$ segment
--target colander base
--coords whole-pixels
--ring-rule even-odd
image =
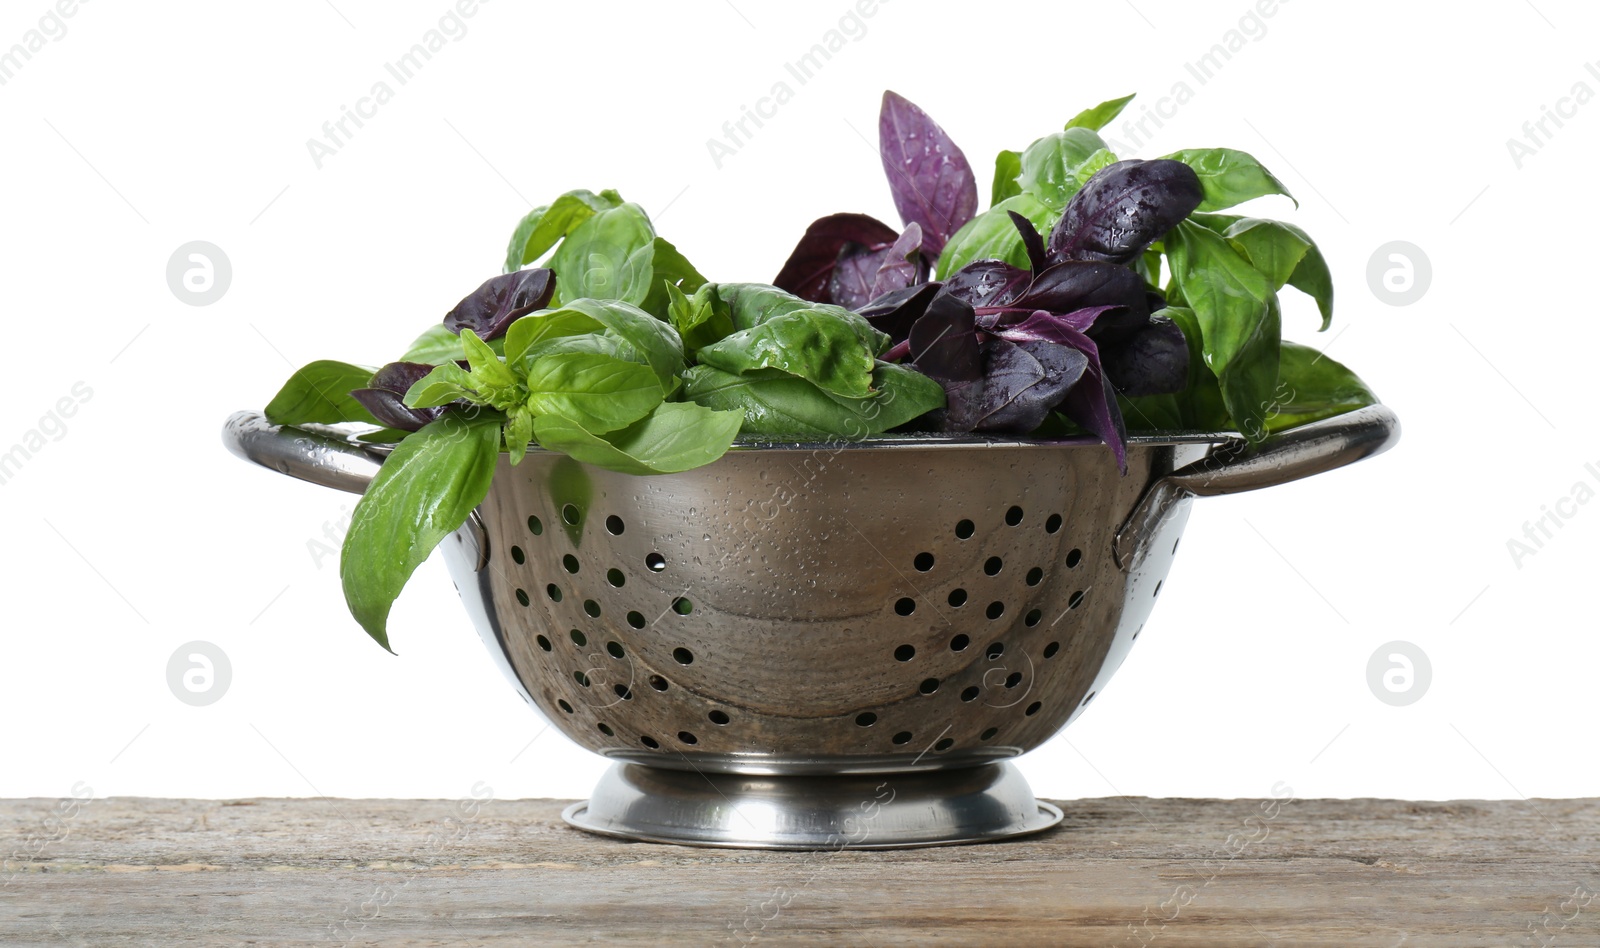
[[[1021,772],[1007,762],[933,772],[822,776],[758,776],[673,770],[636,764],[614,764],[600,780],[591,799],[569,806],[562,815],[569,824],[587,832],[639,841],[715,847],[798,850],[885,849],[982,842],[1039,832],[1059,823],[1063,814],[1056,806],[1036,800]]]

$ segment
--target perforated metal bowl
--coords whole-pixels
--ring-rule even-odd
[[[1393,413],[1376,406],[1284,433],[1254,451],[1225,434],[1133,438],[1125,476],[1102,445],[939,437],[885,439],[854,444],[743,446],[698,471],[653,477],[616,474],[535,449],[515,468],[503,457],[486,501],[443,547],[459,590],[489,649],[525,698],[578,744],[620,762],[569,820],[586,829],[638,838],[714,844],[797,847],[905,845],[985,839],[1042,829],[1060,819],[1004,761],[1038,747],[1093,701],[1139,636],[1174,557],[1192,496],[1249,490],[1334,468],[1386,449],[1399,434]],[[225,438],[240,455],[296,477],[359,492],[382,461],[382,453],[333,433],[272,428],[257,415],[239,414],[229,421]]]

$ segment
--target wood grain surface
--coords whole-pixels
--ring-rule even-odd
[[[561,823],[562,801],[263,799],[224,801],[112,798],[67,802],[41,799],[0,801],[0,945],[287,945],[291,944],[544,945],[576,944],[1083,945],[1105,946],[1298,945],[1350,946],[1600,945],[1600,800],[1483,801],[1094,799],[1060,802],[1067,816],[1061,827],[1034,838],[998,844],[884,852],[771,853],[629,843],[585,835]]]

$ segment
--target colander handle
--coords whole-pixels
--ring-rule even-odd
[[[223,442],[238,457],[288,476],[319,485],[362,495],[379,470],[386,455],[385,451],[353,441],[347,434],[331,429],[272,425],[260,412],[240,411],[228,418],[223,430]],[[469,516],[464,528],[476,546],[477,554],[475,568],[481,571],[487,563],[488,534],[484,523],[476,509]]]
[[[1129,570],[1144,557],[1149,541],[1178,506],[1192,497],[1238,493],[1286,483],[1338,468],[1383,452],[1396,443],[1400,433],[1399,419],[1387,406],[1377,404],[1282,432],[1253,447],[1240,438],[1217,446],[1206,457],[1155,480],[1113,540],[1113,550],[1118,566]]]
[[[358,494],[362,494],[380,469],[384,455],[378,451],[350,440],[337,431],[273,425],[259,412],[241,410],[226,421],[223,431],[223,443],[238,457],[288,476],[323,486]]]

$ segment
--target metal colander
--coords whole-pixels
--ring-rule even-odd
[[[487,499],[443,548],[460,592],[490,650],[526,699],[578,744],[618,761],[591,799],[567,814],[581,828],[635,838],[716,844],[794,847],[907,845],[993,838],[1045,828],[1060,818],[1004,761],[1043,744],[1093,701],[1140,635],[1176,552],[1191,496],[1253,489],[1329,469],[1384,450],[1398,435],[1393,413],[1376,406],[1286,432],[1253,451],[1228,436],[1135,437],[1124,476],[1101,444],[899,437],[846,445],[746,445],[691,473],[647,477],[618,474],[535,449],[515,468],[503,457]],[[256,414],[231,418],[225,436],[239,454],[294,476],[358,492],[382,461],[381,453],[329,432],[271,428]],[[869,810],[874,832],[846,833]]]

